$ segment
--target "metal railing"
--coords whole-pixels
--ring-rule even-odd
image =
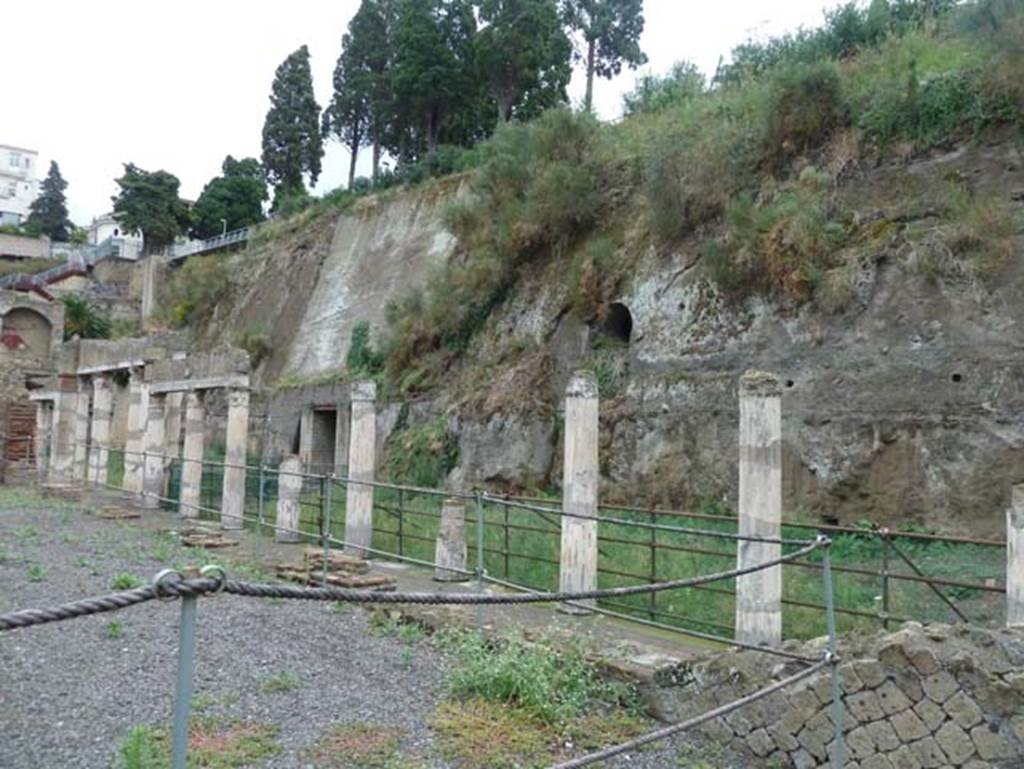
[[[884,626],[909,620],[926,621],[969,620],[980,624],[1001,622],[1003,602],[985,598],[1005,595],[1005,542],[990,539],[942,536],[929,533],[786,522],[783,535],[795,540],[810,533],[827,533],[833,540],[833,570],[844,577],[837,590],[836,607],[842,630]],[[432,566],[443,502],[454,497],[466,504],[467,549],[486,579],[530,590],[549,590],[558,585],[562,512],[556,500],[493,495],[480,491],[450,491],[383,482],[359,482],[373,487],[373,553],[379,557]],[[640,584],[718,568],[736,558],[735,549],[714,544],[736,536],[737,519],[730,516],[639,507],[601,505],[598,520],[598,578],[601,585]],[[731,637],[735,612],[735,584],[729,582],[684,590],[669,597],[654,595],[606,602],[598,608],[640,623],[678,632]],[[326,473],[303,473],[299,531],[311,540],[344,543],[345,489],[353,480]],[[817,575],[822,565],[812,559],[785,566],[783,608],[788,637],[813,637],[823,633],[819,618],[825,602]],[[277,497],[277,469],[253,460],[244,466],[247,472],[243,522],[262,532],[273,530],[272,509]],[[224,462],[204,459],[198,518],[220,518]],[[162,455],[168,481],[159,503],[177,509],[182,459]],[[110,448],[110,478],[116,479],[126,451]],[[967,568],[981,579],[964,578]]]
[[[168,261],[176,261],[195,255],[227,248],[247,242],[251,234],[252,227],[245,227],[203,240],[194,240],[172,246],[167,253]]]

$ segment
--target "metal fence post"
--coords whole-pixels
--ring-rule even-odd
[[[259,463],[258,486],[257,513],[256,542],[256,557],[258,563],[262,563],[262,543],[264,520],[264,509],[265,477],[264,466],[261,459]]]
[[[649,544],[649,583],[654,584],[657,580],[656,558],[657,550],[657,531],[655,527],[657,523],[657,517],[652,507],[650,514],[650,522],[652,526],[649,531],[649,535],[650,539]],[[656,618],[657,593],[653,592],[648,594],[648,600],[649,604],[648,611],[649,617],[653,622]]]
[[[507,502],[503,506],[504,536],[504,577],[507,581],[511,579],[510,570],[510,547],[509,524],[509,506]]]
[[[890,627],[890,581],[889,576],[890,548],[888,532],[888,528],[882,528],[879,533],[882,539],[882,598],[883,626],[887,631]]]
[[[482,593],[484,589],[483,583],[485,570],[484,553],[483,503],[481,494],[478,490],[475,495],[476,543],[476,576],[477,592]],[[482,604],[476,604],[476,628],[479,633],[482,629],[483,624],[482,609]]]
[[[173,719],[173,769],[186,769],[189,728],[189,714],[193,688],[192,678],[194,659],[195,633],[195,624],[197,597],[193,595],[182,595],[177,679]]]
[[[397,528],[398,548],[399,555],[404,555],[404,491],[400,487],[398,490]]]
[[[823,541],[823,581],[828,641],[827,647],[830,670],[832,702],[831,707],[831,717],[833,722],[834,744],[832,755],[832,769],[843,769],[845,765],[845,747],[843,731],[843,704],[841,698],[840,676],[838,670],[839,660],[837,654],[836,638],[837,634],[836,627],[830,553],[831,549],[831,541],[824,535],[818,535]]]
[[[322,575],[322,585],[326,587],[328,570],[330,541],[331,535],[331,517],[332,497],[333,475],[329,475],[324,477],[323,510],[323,525],[322,540],[323,552]]]

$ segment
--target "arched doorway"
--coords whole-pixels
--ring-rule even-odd
[[[5,314],[0,322],[0,339],[5,347],[9,350],[29,355],[40,360],[49,358],[52,329],[52,325],[47,318],[35,310],[21,307],[12,309]]]

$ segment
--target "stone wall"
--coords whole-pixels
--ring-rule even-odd
[[[968,769],[1007,769],[1024,766],[1024,630],[992,631],[972,627],[907,624],[897,633],[850,640],[840,648],[848,769],[936,769],[959,766]],[[747,755],[751,767],[786,766],[801,769],[827,768],[833,737],[830,675],[825,671],[703,727],[705,736],[730,745]],[[656,712],[668,720],[682,720],[737,699],[797,671],[802,664],[750,651],[720,654],[675,669],[647,692]],[[817,658],[822,655],[825,642],[821,640],[790,648]]]

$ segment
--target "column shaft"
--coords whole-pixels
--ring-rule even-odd
[[[241,529],[244,521],[245,486],[248,431],[249,403],[249,390],[235,389],[229,392],[226,437],[226,449],[221,514],[221,528],[226,529]]]
[[[148,399],[147,416],[144,437],[144,447],[145,459],[143,469],[143,506],[150,508],[158,508],[162,494],[164,460],[162,455],[165,447],[165,409],[166,395],[151,394]]]
[[[179,513],[184,517],[197,517],[201,500],[201,485],[202,481],[205,427],[205,406],[202,392],[194,391],[187,394],[186,399],[185,430],[179,504]]]
[[[775,375],[748,370],[741,378],[739,408],[739,534],[777,538],[781,536],[782,474],[781,388]],[[776,566],[739,577],[736,582],[736,639],[749,644],[778,645],[782,640],[782,567]],[[737,566],[743,568],[781,557],[781,545],[774,543],[737,541]]]
[[[356,382],[351,385],[351,420],[349,454],[348,482],[346,489],[346,516],[345,539],[347,543],[346,552],[364,556],[372,543],[373,497],[373,487],[358,481],[374,481],[376,445],[375,384],[371,382]]]
[[[1007,626],[1024,626],[1024,483],[1013,486],[1011,494],[1011,502],[1007,515]]]
[[[107,483],[110,433],[113,405],[113,390],[109,375],[94,375],[92,379],[93,394],[89,480],[97,485],[103,485]]]

